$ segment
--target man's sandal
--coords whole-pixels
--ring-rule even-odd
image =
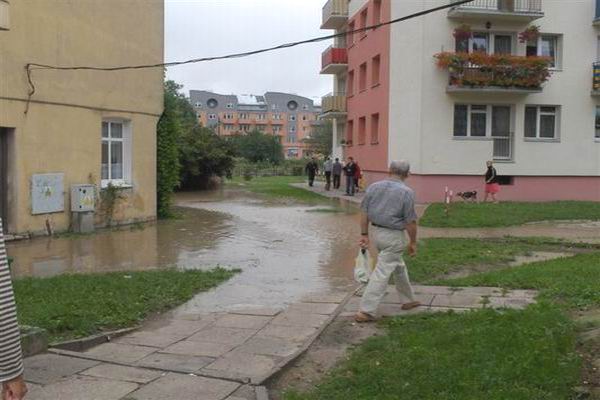
[[[421,306],[421,303],[417,301],[413,301],[413,302],[406,303],[401,306],[401,309],[407,311],[415,308]]]
[[[355,316],[354,318],[357,323],[366,323],[373,322],[377,319],[371,315],[366,313],[360,312],[358,312]]]

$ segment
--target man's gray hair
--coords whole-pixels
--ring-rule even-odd
[[[390,163],[390,165],[389,170],[392,175],[395,175],[404,177],[408,176],[410,169],[410,164],[408,161],[404,160],[395,160]]]

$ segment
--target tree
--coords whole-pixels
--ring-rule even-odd
[[[269,135],[257,130],[245,134],[230,136],[229,141],[232,143],[236,156],[244,158],[251,162],[269,162],[275,164],[280,164],[284,159],[283,148],[277,136]]]
[[[234,165],[234,150],[232,144],[215,133],[211,129],[196,125],[193,129],[185,133],[181,140],[180,153],[180,159],[182,164],[181,179],[183,187],[187,189],[204,189],[208,188],[212,177],[221,177],[230,175]]]
[[[318,126],[314,126],[310,136],[302,140],[308,147],[308,148],[312,153],[327,156],[331,155],[332,151],[333,143],[333,126],[331,121],[328,120]]]

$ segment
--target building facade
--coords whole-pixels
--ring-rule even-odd
[[[29,1],[0,1],[0,75],[2,79],[0,87],[0,211],[7,232],[15,234],[40,233],[50,230],[63,231],[70,229],[72,221],[70,200],[71,184],[90,184],[96,187],[88,205],[95,207],[95,225],[151,220],[156,217],[156,126],[163,109],[163,72],[161,68],[109,72],[35,69],[31,73],[36,92],[29,98],[30,88],[25,71],[26,63],[66,66],[117,66],[162,63],[164,50],[163,37],[164,6],[162,1],[130,0],[126,1],[114,0],[74,2],[33,0]],[[109,184],[119,188],[118,198],[112,202],[109,215],[105,194]]]
[[[285,158],[301,158],[308,154],[303,140],[309,136],[317,123],[321,108],[317,105],[311,99],[291,94],[275,92],[268,92],[261,96],[249,95],[223,95],[207,91],[190,90],[190,101],[195,110],[202,125],[210,128],[220,135],[228,136],[257,130],[278,137],[284,148]]]
[[[595,0],[577,0],[568,3],[543,0],[475,0],[405,22],[345,36],[347,64],[335,70],[335,88],[345,99],[345,108],[337,106],[335,117],[345,120],[345,127],[338,121],[337,140],[343,147],[344,155],[357,159],[370,183],[384,177],[390,159],[408,159],[413,171],[410,182],[422,202],[441,201],[446,187],[455,191],[482,190],[486,160],[494,160],[501,177],[502,199],[532,201],[565,200],[600,200],[600,67],[598,63],[600,50],[599,2]],[[444,0],[428,1],[330,0],[325,7],[323,27],[343,32],[398,18],[448,3]],[[325,12],[333,3],[341,12]],[[326,96],[323,105],[326,118]]]

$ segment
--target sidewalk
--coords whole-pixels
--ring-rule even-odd
[[[356,311],[360,298],[346,292],[311,295],[284,310],[259,308],[201,315],[167,315],[130,334],[81,353],[59,350],[26,359],[26,379],[31,383],[28,400],[264,400],[268,398],[266,390],[262,384],[305,351],[326,327],[337,317],[351,317]],[[410,311],[402,311],[395,290],[391,287],[381,307],[381,316],[399,316],[423,312],[466,311],[485,307],[502,308],[523,308],[534,302],[535,291],[504,291],[496,288],[458,288],[415,286],[415,291],[423,306]]]

